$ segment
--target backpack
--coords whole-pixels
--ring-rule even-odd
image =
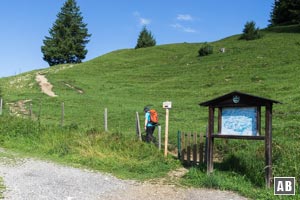
[[[149,110],[150,114],[150,123],[154,125],[157,125],[158,123],[158,114],[156,110],[152,109]]]

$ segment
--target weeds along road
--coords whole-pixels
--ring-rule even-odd
[[[180,199],[192,200],[205,199],[214,200],[230,199],[234,200],[243,199],[247,199],[230,192],[213,190],[199,189],[191,189],[183,188],[173,185],[168,185],[160,183],[153,184],[127,180],[121,180],[107,174],[59,165],[51,162],[43,161],[30,158],[17,158],[17,156],[8,155],[0,157],[0,175],[3,179],[6,189],[3,194],[5,200],[95,200],[99,199],[104,200],[137,200],[141,199],[150,200],[167,200]]]

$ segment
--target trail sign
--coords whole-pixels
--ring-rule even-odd
[[[172,102],[168,101],[164,102],[163,103],[163,108],[167,109],[171,109],[172,107]]]
[[[262,140],[264,140],[265,144],[265,176],[266,186],[270,189],[272,177],[272,109],[274,103],[281,103],[274,100],[256,96],[236,91],[224,95],[202,103],[199,105],[209,107],[208,114],[207,144],[207,173],[213,173],[213,147],[215,138],[226,139]],[[265,107],[265,128],[264,135],[261,127],[262,115],[261,107]],[[218,110],[217,126],[217,130],[214,130],[215,126],[215,110]]]
[[[168,135],[169,119],[169,109],[173,108],[172,107],[172,102],[170,101],[165,101],[167,102],[163,102],[163,108],[167,109],[166,110],[166,114],[165,129],[165,143],[164,156],[167,157],[168,141]]]

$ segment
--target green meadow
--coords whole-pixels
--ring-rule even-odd
[[[117,50],[83,63],[74,65],[61,65],[0,79],[0,86],[4,100],[3,114],[0,118],[0,146],[29,155],[112,173],[118,177],[141,180],[163,177],[171,170],[181,166],[178,160],[171,155],[167,159],[156,147],[136,140],[136,112],[139,112],[140,120],[143,124],[143,107],[149,104],[158,111],[164,136],[165,111],[162,107],[163,101],[172,101],[172,107],[170,111],[169,134],[170,152],[176,152],[177,130],[206,133],[208,118],[208,109],[198,104],[234,91],[238,91],[283,102],[273,106],[273,176],[291,176],[300,179],[300,110],[299,106],[300,96],[299,76],[300,72],[300,26],[291,26],[264,30],[262,39],[250,41],[239,40],[239,34],[210,43],[214,49],[214,53],[208,56],[198,57],[198,51],[204,43],[185,43],[161,45],[149,48]],[[215,163],[215,171],[211,176],[206,174],[206,166],[198,166],[190,168],[188,173],[180,180],[180,184],[189,186],[214,188],[235,191],[252,199],[281,199],[277,196],[273,196],[273,188],[266,189],[264,178],[264,141],[224,140],[216,140],[215,151],[221,159]],[[37,73],[43,74],[53,86],[53,90],[58,97],[50,97],[42,93],[35,77]],[[25,100],[24,109],[9,110],[12,104],[21,100]],[[108,108],[108,132],[104,132],[104,108]],[[64,123],[61,128],[62,102],[65,108]],[[32,119],[27,115],[31,104],[33,110]],[[299,198],[299,188],[297,184],[296,196],[290,198]],[[225,48],[225,53],[220,53],[219,48]]]

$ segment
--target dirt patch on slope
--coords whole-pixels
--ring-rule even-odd
[[[19,101],[11,103],[6,103],[9,107],[9,108],[11,115],[18,116],[28,116],[32,117],[31,109],[26,107],[26,103],[33,101],[31,100],[19,100]]]
[[[51,97],[55,97],[57,96],[52,90],[53,86],[52,84],[48,82],[47,78],[45,77],[46,76],[38,73],[36,76],[36,80],[39,84],[43,93],[44,93]]]

